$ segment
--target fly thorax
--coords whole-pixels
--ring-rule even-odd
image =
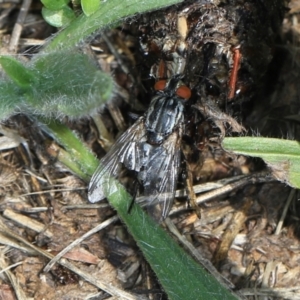
[[[179,125],[179,124],[183,123],[184,117],[183,113],[184,109],[184,105],[179,97],[175,96],[158,95],[153,99],[147,112],[145,118],[145,126],[147,134],[147,140],[150,144],[157,145],[162,143]]]

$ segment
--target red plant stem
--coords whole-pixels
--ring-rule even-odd
[[[230,99],[234,98],[235,94],[235,90],[237,79],[237,75],[240,64],[241,58],[241,53],[239,49],[240,48],[234,48],[233,51],[234,52],[233,57],[233,66],[230,77],[229,84],[229,88],[228,99]]]

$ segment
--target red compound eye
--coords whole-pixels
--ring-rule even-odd
[[[187,100],[188,99],[191,97],[191,91],[187,86],[183,85],[179,87],[176,91],[176,95],[182,98]]]
[[[156,82],[154,86],[154,89],[157,90],[164,90],[166,86],[167,82],[166,80],[160,80]]]

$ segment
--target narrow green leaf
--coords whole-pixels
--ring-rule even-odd
[[[46,22],[52,26],[57,27],[63,27],[67,26],[70,22],[76,18],[75,13],[70,7],[66,6],[65,6],[58,10],[51,10],[45,7],[42,8],[42,15]]]
[[[170,300],[208,300],[206,299],[214,300],[237,299],[233,294],[222,285],[210,274],[206,271],[187,254],[168,234],[143,211],[138,205],[134,205],[129,214],[128,211],[132,199],[121,185],[114,179],[114,187],[118,190],[108,198],[109,201],[125,224],[137,243],[159,280]]]
[[[41,0],[42,3],[47,9],[52,10],[59,10],[65,6],[71,1],[69,0]]]
[[[81,0],[81,6],[83,11],[86,16],[89,16],[96,12],[100,7],[100,0]]]
[[[236,138],[225,138],[223,142],[223,147],[227,150],[234,151],[235,153],[262,158],[269,166],[273,171],[274,176],[279,180],[285,182],[291,186],[296,188],[300,188],[300,143],[296,141],[271,138],[253,137],[240,137]]]
[[[2,67],[6,73],[19,87],[24,88],[29,88],[33,83],[37,81],[37,78],[34,72],[25,67],[24,65],[12,57],[10,56],[0,56],[0,63]]]

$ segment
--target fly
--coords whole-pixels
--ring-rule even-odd
[[[184,114],[185,102],[191,97],[191,91],[182,81],[182,76],[178,74],[173,76],[168,80],[160,80],[155,83],[155,93],[149,107],[145,114],[136,121],[134,125],[127,130],[116,142],[110,150],[102,159],[90,182],[88,195],[90,202],[94,203],[101,200],[114,192],[115,188],[111,182],[110,178],[117,178],[123,167],[130,171],[135,171],[136,178],[143,188],[143,193],[147,201],[147,207],[150,214],[153,218],[159,221],[166,218],[172,206],[176,187],[180,162],[180,148],[184,123]]]

